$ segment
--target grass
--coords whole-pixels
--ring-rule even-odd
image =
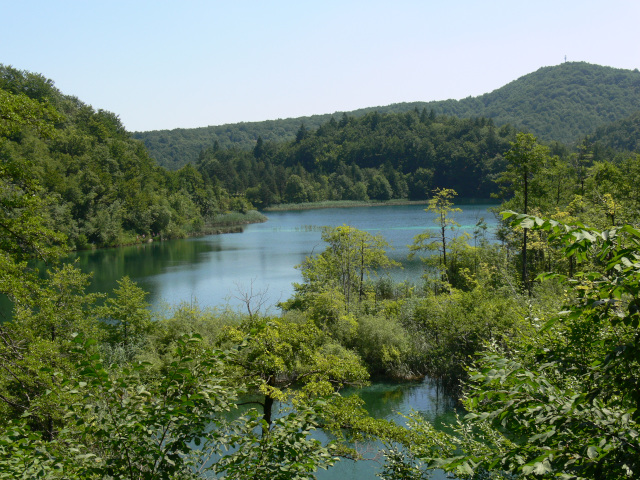
[[[264,211],[301,210],[331,208],[365,207],[401,205],[419,205],[426,204],[426,200],[410,201],[412,200],[395,199],[397,200],[381,201],[360,201],[348,200],[326,201],[291,204],[280,204],[271,206],[264,209]]]
[[[268,218],[254,209],[245,213],[237,212],[230,212],[218,215],[210,222],[207,222],[205,228],[218,227],[226,227],[265,222]]]

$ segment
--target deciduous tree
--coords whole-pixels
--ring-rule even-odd
[[[455,207],[452,200],[457,194],[454,189],[439,188],[434,190],[433,196],[428,202],[428,207],[424,212],[435,214],[433,221],[438,227],[438,235],[433,235],[431,232],[427,231],[414,237],[414,241],[410,248],[412,252],[428,250],[437,250],[440,255],[440,267],[442,274],[443,280],[446,281],[447,270],[449,266],[447,259],[447,230],[451,231],[460,226],[451,216],[453,213],[462,212],[460,208]]]

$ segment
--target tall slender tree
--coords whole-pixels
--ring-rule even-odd
[[[511,143],[511,149],[504,155],[508,162],[506,169],[499,178],[499,182],[503,184],[503,192],[514,195],[520,199],[522,203],[520,206],[524,214],[528,214],[531,201],[533,187],[535,186],[534,181],[545,165],[549,157],[549,149],[542,145],[538,144],[535,136],[527,133],[517,133],[515,141]],[[521,251],[522,266],[521,271],[521,279],[523,287],[528,290],[530,288],[528,276],[527,257],[527,243],[528,229],[524,227]]]
[[[429,214],[435,214],[433,221],[438,227],[438,234],[435,235],[429,231],[427,231],[414,237],[414,241],[410,248],[412,252],[423,250],[438,250],[440,253],[440,267],[442,271],[443,280],[446,280],[448,264],[447,259],[447,230],[452,230],[460,225],[452,218],[451,214],[463,211],[459,208],[454,207],[452,199],[458,195],[454,189],[438,188],[433,191],[433,196],[428,202],[428,207],[424,210]]]

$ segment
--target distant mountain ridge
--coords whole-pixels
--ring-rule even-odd
[[[554,66],[541,68],[489,93],[460,100],[400,103],[351,111],[294,118],[241,123],[188,129],[163,130],[146,132],[133,132],[133,137],[143,141],[153,157],[163,166],[174,169],[197,160],[200,152],[216,143],[223,148],[252,149],[259,136],[265,141],[286,141],[294,138],[301,124],[312,131],[333,118],[337,120],[344,115],[359,117],[374,111],[382,113],[401,113],[415,109],[433,111],[437,114],[455,116],[461,118],[485,117],[493,119],[496,125],[511,124],[517,129],[534,133],[542,141],[572,144],[580,141],[598,128],[631,116],[640,110],[640,72],[590,64],[583,62],[570,62]]]

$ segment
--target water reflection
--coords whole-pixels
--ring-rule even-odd
[[[454,421],[456,412],[454,399],[448,396],[438,387],[436,382],[427,378],[421,381],[409,382],[396,382],[385,380],[374,381],[370,386],[358,389],[346,389],[342,395],[358,395],[364,400],[366,409],[371,416],[396,422],[401,425],[406,425],[406,416],[415,411],[437,426],[449,425]],[[317,479],[322,480],[373,479],[381,471],[384,461],[381,451],[383,445],[379,442],[369,442],[361,444],[353,445],[365,459],[357,462],[349,460],[343,460],[327,471],[318,472]],[[443,471],[435,471],[430,478],[437,480],[442,480],[448,478]],[[322,441],[329,441],[330,437],[319,431],[316,437]]]
[[[207,242],[200,242],[189,239],[187,240],[175,240],[109,249],[102,249],[91,251],[76,252],[70,256],[70,261],[76,261],[79,267],[84,271],[93,273],[93,288],[97,290],[106,285],[114,284],[113,280],[118,279],[125,275],[137,278],[150,277],[164,273],[169,269],[178,267],[187,268],[202,261],[201,255],[221,248],[213,243]]]
[[[427,378],[421,381],[407,382],[395,382],[387,380],[376,380],[371,386],[360,389],[356,392],[346,391],[345,395],[353,393],[358,394],[365,402],[367,411],[375,418],[382,418],[404,424],[404,415],[408,415],[412,411],[416,411],[429,420],[435,421],[443,415],[450,414],[456,402],[440,388],[437,383]]]

